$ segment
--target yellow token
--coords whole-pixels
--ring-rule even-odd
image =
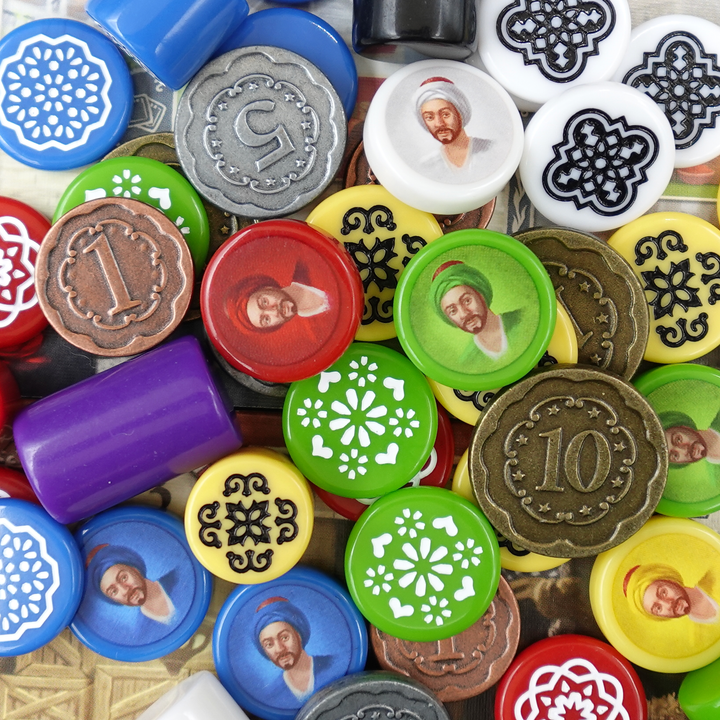
[[[666,364],[690,361],[708,353],[720,344],[720,264],[720,230],[702,219],[682,213],[664,212],[644,216],[620,229],[607,242],[626,259],[643,285],[650,313],[650,335],[644,359],[652,362]]]
[[[377,185],[360,185],[337,192],[318,205],[307,218],[308,224],[324,230],[343,243],[353,258],[361,275],[365,297],[364,314],[355,338],[360,341],[378,341],[393,338],[396,334],[393,318],[393,301],[399,277],[412,256],[429,242],[443,235],[443,231],[433,215],[408,206],[390,194],[384,187]]]
[[[552,569],[566,563],[569,559],[545,556],[526,550],[509,541],[495,530],[499,542],[501,567],[507,570],[523,572],[537,572]],[[468,450],[466,450],[458,462],[452,483],[452,490],[466,499],[477,505],[468,471]]]
[[[694,520],[654,516],[636,534],[620,545],[599,555],[594,563],[590,580],[590,594],[592,610],[600,628],[612,645],[631,662],[653,671],[667,673],[687,672],[707,665],[720,656],[720,535]]]
[[[494,396],[498,389],[474,391],[465,391],[454,389],[428,378],[427,379],[438,402],[456,418],[470,425],[475,425],[486,406]],[[539,362],[538,367],[559,363],[568,364],[576,364],[578,359],[578,350],[577,337],[570,317],[565,309],[558,302],[557,307],[557,319],[554,332],[547,350]]]
[[[246,584],[258,584],[277,578],[292,568],[300,559],[307,547],[313,530],[314,516],[312,493],[306,480],[295,466],[283,456],[270,450],[254,448],[240,451],[212,464],[199,478],[188,498],[185,515],[185,530],[190,547],[200,563],[215,575],[230,582]]]

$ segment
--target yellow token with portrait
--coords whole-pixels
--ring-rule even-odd
[[[653,671],[668,673],[686,672],[705,666],[720,656],[720,534],[693,520],[655,516],[626,542],[597,556],[591,575],[590,594],[592,609],[599,626],[609,641],[631,662]]]
[[[412,257],[428,243],[443,235],[442,228],[432,214],[410,207],[390,194],[384,187],[377,185],[362,185],[345,189],[332,195],[317,206],[307,218],[307,223],[330,234],[343,244],[352,257],[360,273],[365,296],[364,313],[356,335],[357,341],[378,341],[396,337],[393,310],[393,302],[399,277]]]
[[[188,498],[185,515],[185,532],[191,549],[201,564],[218,577],[233,583],[256,584],[275,579],[289,570],[297,563],[307,548],[313,530],[314,514],[312,494],[307,481],[296,467],[284,456],[271,450],[254,448],[241,450],[211,465],[199,478]]]

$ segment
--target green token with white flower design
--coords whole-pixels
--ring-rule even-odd
[[[451,637],[465,630],[482,617],[497,591],[500,574],[499,548],[495,533],[488,521],[476,507],[456,494],[441,488],[419,487],[403,489],[380,498],[360,517],[349,537],[345,558],[345,575],[350,593],[362,614],[380,630],[395,637],[410,641],[432,641]]]
[[[57,222],[62,216],[82,203],[105,197],[122,197],[135,199],[153,206],[165,214],[179,229],[187,243],[197,272],[203,270],[209,247],[209,224],[206,212],[198,194],[186,179],[178,172],[164,163],[149,158],[137,157],[119,157],[102,161],[86,169],[69,185],[58,203],[52,222]]]
[[[328,492],[351,498],[376,497],[400,488],[420,471],[431,451],[437,434],[437,409],[433,394],[424,376],[403,355],[382,346],[365,343],[354,343],[337,362],[320,374],[292,384],[286,397],[283,413],[283,430],[287,447],[293,461],[308,479]]]

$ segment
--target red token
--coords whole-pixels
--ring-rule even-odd
[[[404,487],[428,486],[445,487],[451,474],[454,460],[454,440],[451,423],[448,413],[438,403],[438,429],[435,443],[430,456],[422,468]],[[365,500],[342,497],[326,491],[313,485],[313,489],[321,500],[333,511],[352,521],[357,521],[362,514],[377,498]]]
[[[38,303],[35,287],[35,265],[39,246],[50,227],[48,220],[28,205],[8,197],[0,197],[0,348],[20,345],[40,333],[47,326],[47,321]]]
[[[284,219],[261,222],[245,228],[226,241],[210,262],[203,280],[201,294],[201,311],[210,341],[224,358],[235,368],[253,377],[269,382],[291,382],[311,377],[332,365],[347,349],[355,335],[363,312],[364,298],[361,279],[354,262],[344,246],[329,235],[302,222]]]
[[[564,635],[543,640],[532,645],[518,655],[500,682],[496,696],[495,720],[552,720],[556,718],[596,718],[604,720],[647,720],[647,702],[644,690],[639,678],[629,662],[610,645],[589,637],[577,635]]]
[[[0,498],[14,498],[40,504],[26,477],[20,472],[1,466],[0,467]]]

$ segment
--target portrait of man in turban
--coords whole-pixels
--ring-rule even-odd
[[[720,412],[713,420],[707,429],[698,429],[696,422],[686,413],[678,411],[669,411],[658,414],[663,426],[668,447],[670,463],[681,465],[698,462],[704,460],[715,465],[720,464]]]
[[[439,144],[435,151],[421,160],[421,165],[427,169],[449,169],[457,173],[471,177],[477,174],[484,162],[483,156],[494,144],[493,140],[469,136],[465,129],[472,116],[472,107],[467,96],[454,82],[444,77],[431,77],[422,82],[415,92],[413,98],[418,118],[427,131]]]
[[[308,619],[301,609],[284,597],[277,596],[266,599],[258,606],[255,612],[253,637],[257,648],[261,655],[278,667],[282,672],[275,683],[266,693],[268,697],[273,697],[280,704],[298,707],[317,690],[344,674],[342,670],[336,667],[335,657],[327,655],[309,655],[305,649],[311,636],[311,628]]]
[[[711,569],[692,587],[686,586],[680,573],[672,566],[660,563],[648,563],[634,566],[627,571],[623,583],[623,593],[636,610],[646,616],[661,621],[686,617],[695,623],[704,624],[718,623],[720,619],[720,608],[717,601],[711,595],[715,590],[715,576]]]
[[[172,571],[154,580],[148,578],[145,562],[139,554],[130,548],[120,545],[101,544],[91,549],[86,558],[88,592],[107,603],[130,607],[137,607],[142,615],[152,621],[166,625],[172,625],[176,619],[176,608],[172,596],[178,584],[177,571]]]
[[[491,360],[498,360],[506,354],[511,344],[510,339],[521,320],[522,311],[520,309],[500,314],[492,312],[493,289],[485,275],[475,268],[461,261],[448,261],[443,263],[435,270],[430,287],[431,302],[437,313],[444,321],[471,335],[476,348]]]

